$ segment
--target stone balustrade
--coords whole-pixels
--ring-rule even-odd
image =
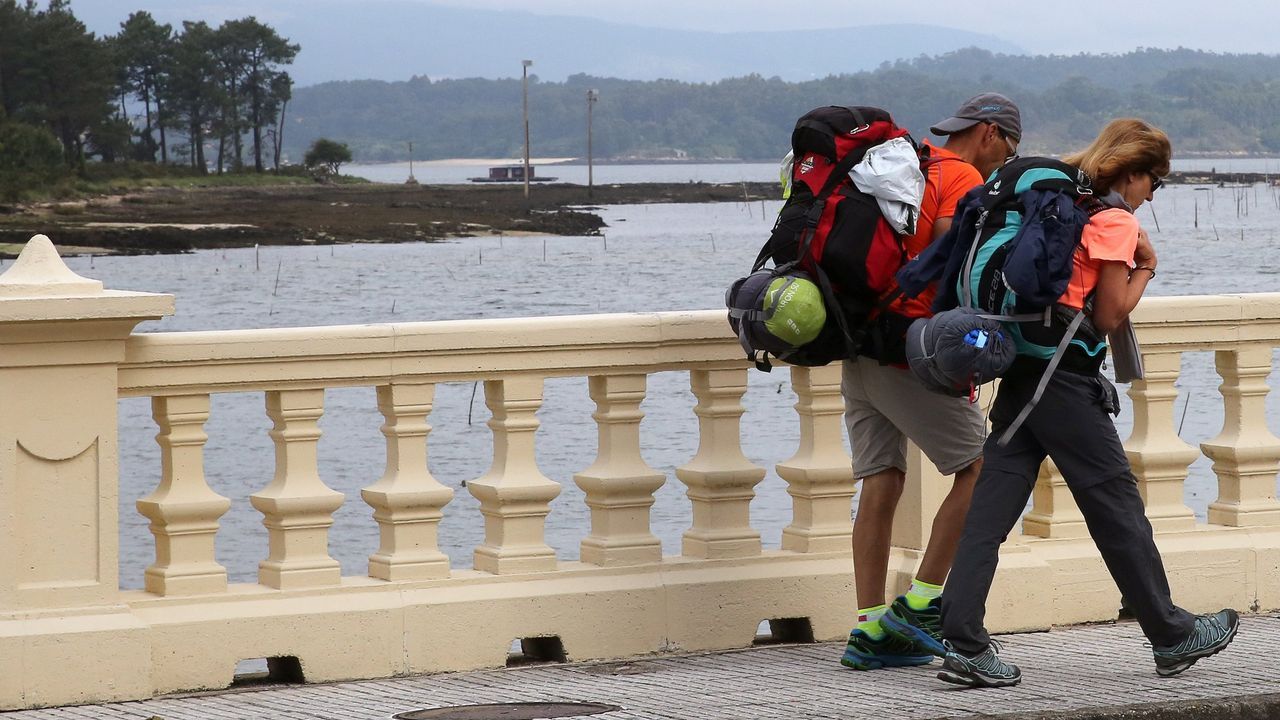
[[[144,697],[171,691],[226,687],[242,658],[269,658],[273,668],[292,661],[308,682],[504,666],[514,639],[535,657],[603,658],[750,646],[765,619],[779,637],[841,638],[853,617],[850,504],[856,487],[843,449],[839,367],[790,369],[800,441],[793,457],[775,466],[793,501],[779,550],[764,550],[747,508],[766,470],[744,457],[739,435],[749,370],[719,311],[682,312],[233,331],[130,334],[137,322],[172,312],[172,297],[106,290],[66,269],[47,240],[37,237],[0,281],[0,608],[0,709]],[[1266,427],[1265,404],[1274,348],[1280,345],[1280,294],[1147,299],[1135,314],[1148,374],[1130,388],[1135,428],[1126,445],[1180,603],[1195,610],[1280,608],[1280,506],[1275,495],[1280,443]],[[1114,619],[1120,601],[1060,477],[1047,463],[1021,533],[1006,543],[987,618],[995,631]],[[217,529],[231,502],[206,483],[203,455],[212,394],[261,392],[277,462],[269,485],[247,496],[269,533],[256,583],[231,583],[215,556]],[[471,569],[453,568],[438,546],[438,528],[455,494],[428,471],[434,388],[449,382],[482,382],[494,441],[490,470],[467,483],[485,530]],[[539,472],[534,449],[546,379],[586,377],[598,432],[596,462],[574,475],[590,514],[578,562],[559,561],[544,539],[547,519],[561,486]],[[151,397],[161,461],[159,485],[135,505],[150,522],[156,553],[139,590],[119,590],[117,404],[120,397]],[[325,389],[373,386],[387,451],[383,475],[354,498],[327,487],[316,466]],[[651,373],[687,371],[699,435],[698,452],[668,477],[643,462],[642,404]],[[1197,449],[1180,440],[1172,423],[1182,353],[1196,350],[1216,353],[1225,418],[1223,432]],[[947,483],[913,449],[909,483],[895,522],[890,591],[905,589]],[[364,575],[344,577],[328,550],[335,510],[363,501],[380,538]],[[693,506],[679,555],[665,556],[649,524],[654,495],[668,481],[682,484]],[[1188,466],[1202,452],[1212,460],[1219,493],[1202,524],[1181,499]]]

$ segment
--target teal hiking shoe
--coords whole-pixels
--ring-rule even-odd
[[[1234,609],[1224,609],[1215,614],[1195,616],[1195,624],[1189,636],[1181,642],[1172,646],[1152,646],[1158,677],[1169,677],[1179,674],[1195,663],[1198,659],[1214,655],[1228,646],[1235,637],[1239,626],[1239,616]]]
[[[869,670],[890,667],[903,667],[929,664],[933,659],[933,655],[923,654],[912,644],[887,633],[883,639],[877,641],[861,630],[855,628],[850,634],[846,649],[840,661],[842,665],[859,670]]]
[[[944,646],[947,651],[943,662],[942,669],[936,676],[943,681],[973,688],[996,688],[1017,685],[1021,679],[1021,672],[1018,666],[1001,660],[998,653],[999,644],[993,639],[986,649],[974,656],[965,655],[953,647],[949,641],[944,641]]]
[[[899,596],[881,619],[881,625],[887,633],[914,644],[918,649],[932,654],[938,657],[946,657],[941,635],[941,598],[934,598],[925,609],[918,611],[911,609],[904,596]]]

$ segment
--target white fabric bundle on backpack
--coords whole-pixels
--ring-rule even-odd
[[[914,235],[925,188],[925,179],[920,170],[920,159],[915,148],[909,140],[900,137],[882,143],[869,149],[862,161],[850,171],[850,176],[857,189],[876,198],[883,215],[897,233]]]

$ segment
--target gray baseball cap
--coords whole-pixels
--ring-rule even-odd
[[[994,122],[1002,131],[1016,142],[1020,140],[1022,134],[1019,109],[1008,97],[997,93],[984,93],[969,99],[950,117],[932,126],[929,131],[937,135],[947,135],[965,130],[980,122]]]

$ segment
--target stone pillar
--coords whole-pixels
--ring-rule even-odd
[[[321,433],[317,423],[323,412],[324,389],[267,391],[266,396],[267,413],[275,425],[269,433],[275,447],[275,474],[270,484],[261,491],[250,496],[251,504],[264,515],[263,523],[269,534],[269,555],[259,563],[259,582],[269,587],[288,590],[340,584],[340,565],[328,554],[328,530],[333,523],[332,514],[342,505],[344,495],[325,486],[318,474],[317,446]]]
[[[1033,493],[1032,508],[1023,519],[1023,534],[1030,536],[1048,538],[1081,538],[1089,535],[1082,515],[1063,477],[1051,459],[1046,459],[1041,466]]]
[[[468,490],[480,501],[480,508],[485,520],[485,541],[474,552],[474,565],[477,570],[495,573],[553,572],[557,566],[556,552],[545,543],[545,521],[550,509],[548,503],[560,494],[560,486],[539,472],[535,456],[535,434],[539,424],[535,414],[542,404],[543,382],[541,377],[517,376],[484,382],[485,398],[493,417],[488,423],[494,435],[492,467],[485,475],[467,483]]]
[[[596,402],[597,410],[593,415],[598,427],[598,457],[592,465],[574,476],[575,483],[584,491],[591,514],[591,530],[581,543],[580,554],[583,562],[604,566],[632,565],[659,562],[662,555],[661,543],[650,531],[650,509],[654,502],[654,492],[664,484],[666,477],[645,464],[640,452],[640,423],[643,417],[640,407],[646,392],[647,376],[639,375],[595,376],[589,378],[590,397]]]
[[[1178,394],[1175,384],[1181,370],[1181,351],[1144,353],[1145,379],[1133,381],[1129,391],[1134,413],[1133,430],[1124,447],[1138,482],[1139,490],[1145,503],[1147,515],[1156,532],[1189,530],[1195,527],[1194,513],[1184,504],[1183,491],[1189,465],[1199,456],[1199,452],[1185,443],[1178,435],[1174,427],[1174,404]]]
[[[206,483],[203,464],[203,449],[208,439],[203,427],[209,416],[210,403],[209,394],[152,398],[153,416],[161,430],[156,438],[161,450],[161,483],[154,492],[136,502],[139,512],[151,520],[150,529],[155,539],[156,561],[145,571],[145,586],[148,591],[162,595],[186,595],[224,592],[227,588],[227,572],[215,559],[215,538],[220,518],[230,507],[230,500],[212,491]]]
[[[1215,462],[1213,466],[1219,482],[1218,498],[1207,508],[1209,523],[1233,526],[1280,526],[1280,504],[1276,497],[1277,470],[1280,465],[1280,443],[1268,428],[1265,403],[1269,388],[1267,380],[1272,368],[1272,349],[1269,342],[1236,350],[1215,352],[1217,371],[1223,379],[1220,389],[1224,402],[1224,426],[1217,438],[1201,444],[1202,451]]]
[[[749,505],[754,496],[754,486],[763,479],[766,470],[750,463],[741,451],[740,420],[744,410],[740,401],[746,390],[746,369],[691,370],[692,389],[698,401],[694,410],[699,420],[700,442],[698,452],[688,463],[676,469],[676,476],[689,487],[688,496],[692,503],[693,525],[683,536],[683,554],[692,557],[715,559],[759,555],[761,551],[761,535],[749,523]]]
[[[793,499],[793,520],[782,532],[781,548],[798,552],[845,552],[849,551],[852,528],[850,517],[851,499],[856,491],[850,458],[843,450],[843,400],[841,394],[841,364],[834,363],[827,366],[810,368],[797,366],[791,368],[792,386],[797,395],[796,409],[800,423],[800,442],[794,457],[776,466],[777,474],[788,483],[788,492]]]
[[[373,516],[380,528],[380,548],[369,559],[369,576],[385,580],[412,580],[448,577],[450,573],[449,558],[438,549],[438,527],[443,514],[443,507],[453,499],[453,490],[441,484],[430,475],[427,462],[427,437],[432,427],[426,421],[432,407],[435,386],[431,384],[394,384],[377,387],[378,408],[386,420],[380,429],[386,440],[386,470],[377,482],[361,491],[362,497],[374,509]]]
[[[173,296],[103,290],[102,282],[77,276],[64,265],[47,236],[36,235],[0,279],[0,451],[0,595],[0,611],[114,604],[118,591],[118,546],[117,367],[124,357],[125,341],[137,323],[172,313]]]
[[[173,296],[104,290],[101,282],[80,277],[67,268],[46,236],[34,236],[0,279],[0,678],[4,707],[16,707],[14,697],[38,697],[42,703],[61,704],[139,697],[150,691],[151,651],[144,626],[120,603],[118,507],[118,368],[124,359],[127,338],[138,323],[173,313]]]

